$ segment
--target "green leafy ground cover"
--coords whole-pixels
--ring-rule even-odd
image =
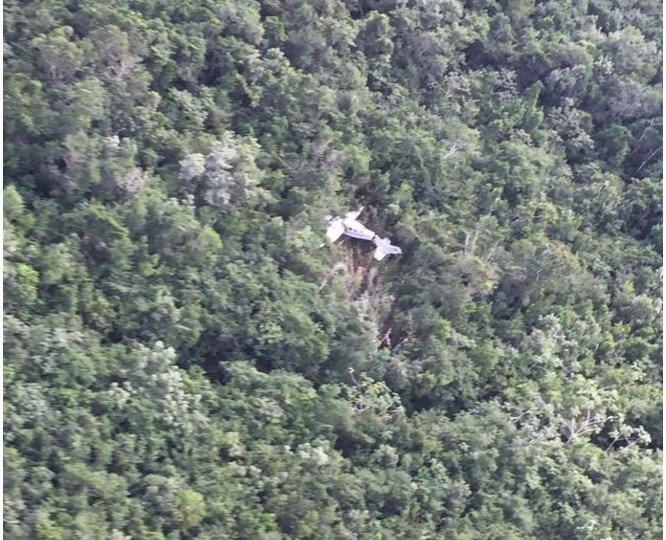
[[[662,4],[652,0],[194,0],[7,0],[4,5],[4,483],[4,528],[6,539],[162,540],[277,539],[657,539],[662,534],[662,373],[661,346]],[[404,255],[376,263],[367,244],[349,239],[321,249],[326,215],[354,209],[364,203],[363,221],[402,247]]]

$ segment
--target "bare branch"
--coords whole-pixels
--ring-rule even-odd
[[[635,175],[661,150],[661,147],[657,147],[641,164],[636,171],[632,174]]]
[[[447,153],[442,158],[442,160],[445,160],[450,157],[456,154],[464,146],[460,138],[458,138],[453,144]]]
[[[322,279],[320,283],[318,288],[318,292],[321,292],[328,284],[336,272],[343,270],[347,267],[344,263],[336,263],[333,267]]]

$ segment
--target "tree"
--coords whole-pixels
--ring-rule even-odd
[[[5,11],[4,365],[5,533],[10,538],[212,539],[549,538],[659,538],[661,534],[662,369],[661,290],[662,145],[661,6],[653,0],[537,1],[433,0],[89,1],[6,0]],[[327,215],[340,215],[362,203],[364,224],[402,248],[402,256],[375,261],[372,244],[348,237],[323,246]]]

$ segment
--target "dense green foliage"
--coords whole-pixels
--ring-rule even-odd
[[[460,539],[661,539],[661,261],[662,5],[655,0],[287,0],[7,0],[4,5],[4,295],[4,485],[5,538],[12,539]],[[403,248],[403,255],[376,262],[367,243],[348,240],[322,248],[326,215],[345,211],[364,203],[363,221]]]

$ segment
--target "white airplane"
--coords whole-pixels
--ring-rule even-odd
[[[372,241],[377,246],[373,255],[376,260],[381,260],[389,254],[401,254],[402,252],[399,247],[392,245],[388,238],[382,238],[356,220],[364,208],[362,206],[358,211],[346,213],[343,218],[327,216],[329,223],[326,234],[327,238],[330,242],[335,242],[340,236],[345,235],[355,238]]]

